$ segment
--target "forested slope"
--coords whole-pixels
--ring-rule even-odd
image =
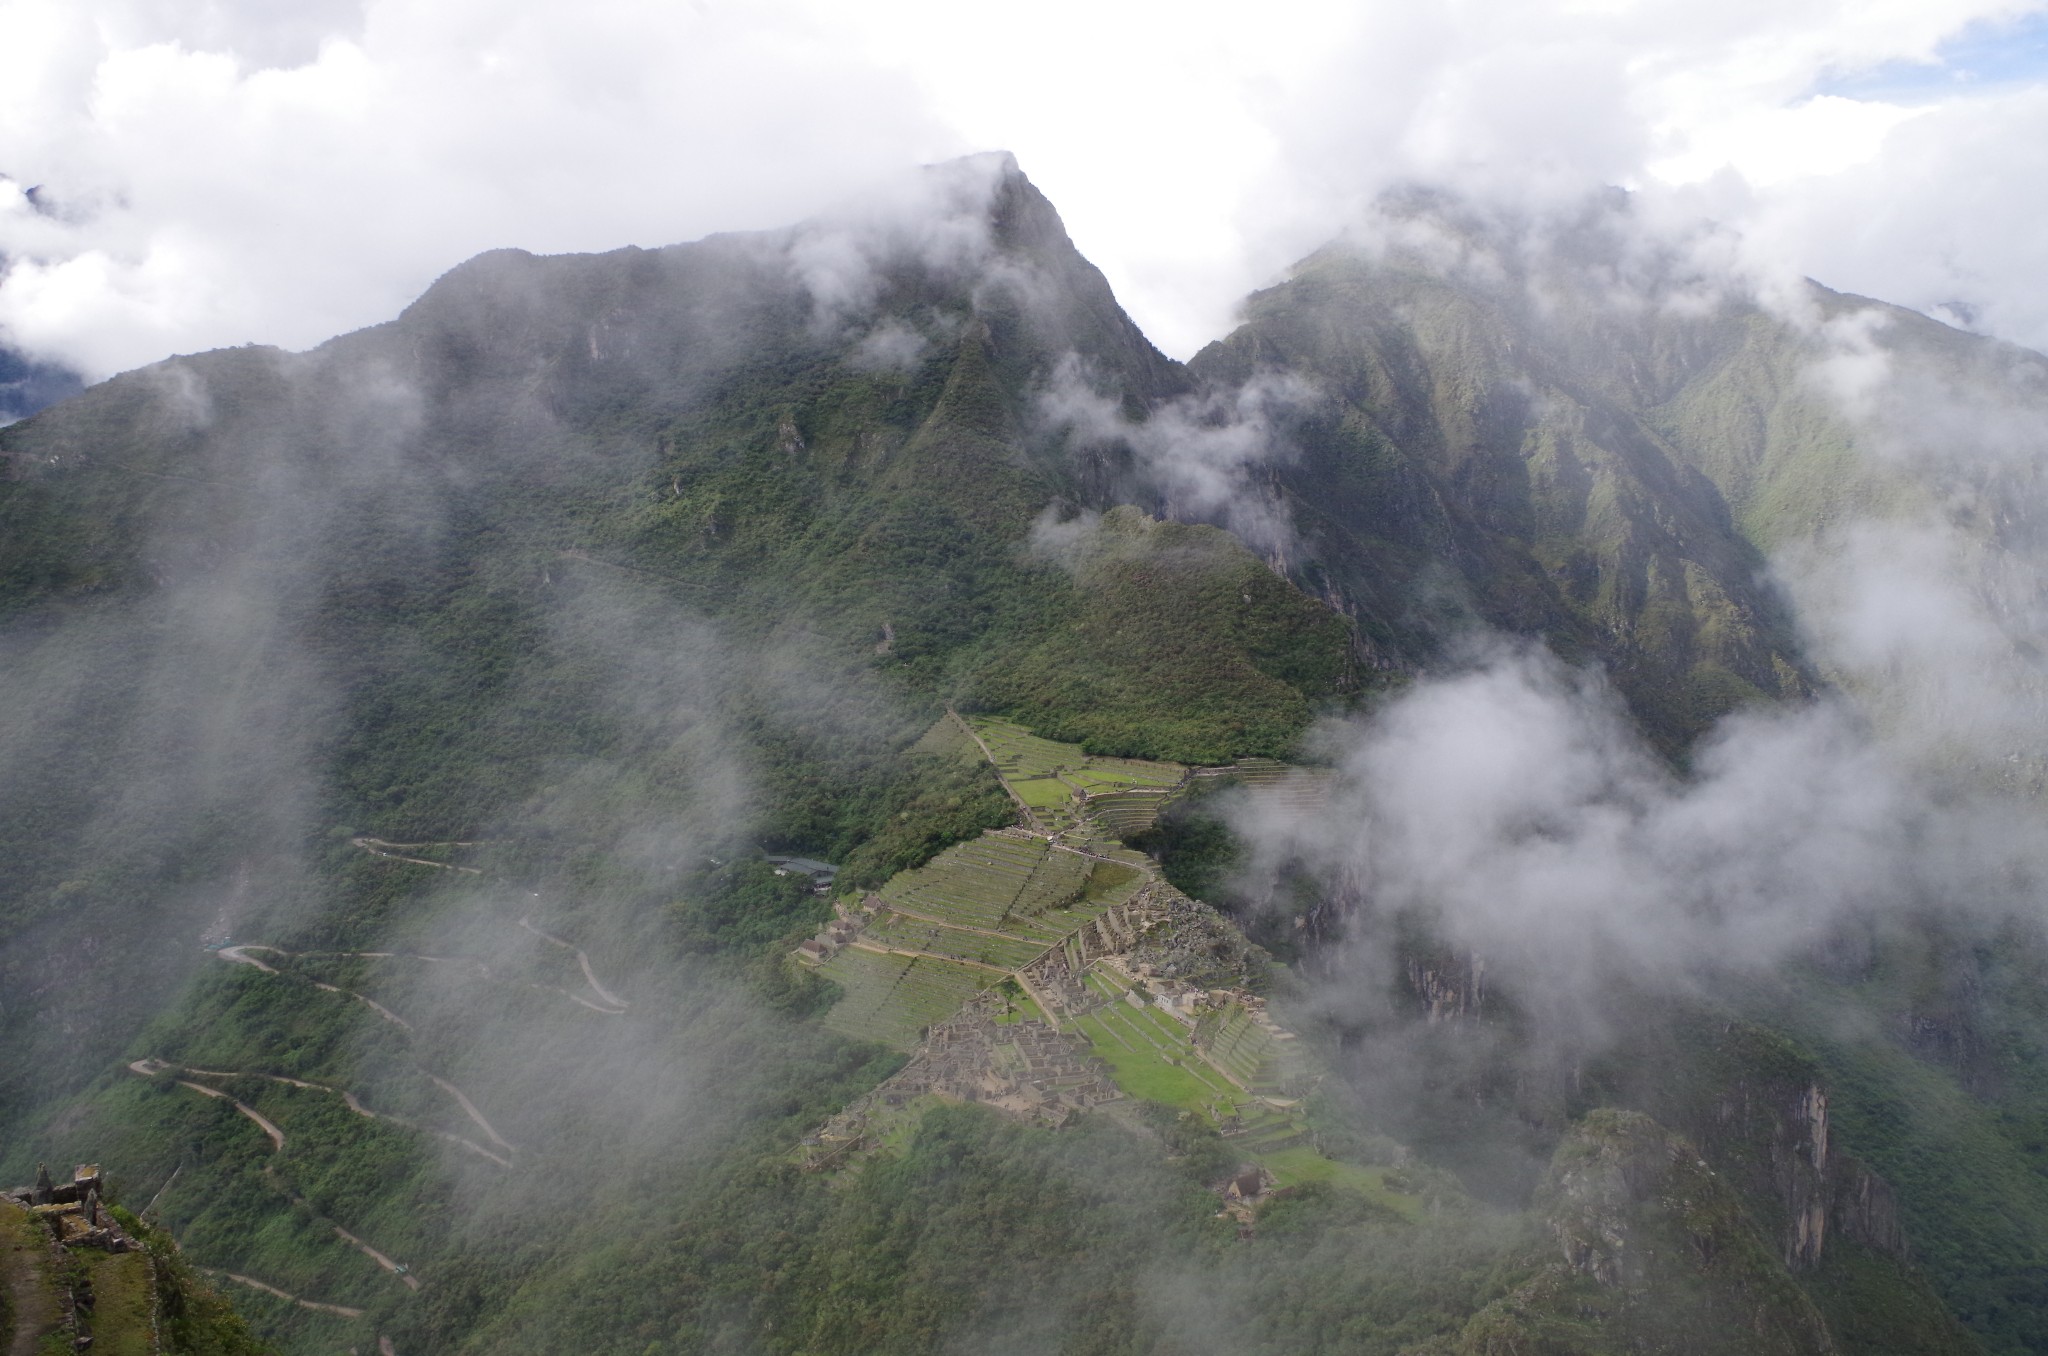
[[[1914,928],[1714,994],[1612,985],[1602,1036],[1565,1039],[1418,915],[1375,920],[1370,889],[1257,857],[1222,806],[1332,748],[1317,720],[1379,709],[1490,629],[1602,666],[1668,764],[1733,708],[1806,701],[1829,682],[1765,566],[1827,489],[1849,513],[1922,503],[1911,478],[1842,475],[1854,442],[1798,382],[1804,351],[1753,313],[1562,328],[1456,273],[1333,247],[1251,302],[1245,327],[1183,369],[1153,350],[1007,157],[985,157],[785,231],[558,259],[498,251],[454,269],[397,319],[297,355],[250,347],[175,359],[92,388],[0,433],[0,654],[11,688],[0,722],[1,1176],[81,1140],[160,1209],[199,1261],[263,1281],[236,1299],[287,1350],[324,1350],[388,1336],[399,1351],[1724,1351],[2033,1351],[2041,1049],[2021,965],[1970,946],[1905,974]],[[801,1141],[903,1063],[820,1022],[838,994],[786,953],[899,872],[1023,814],[989,764],[917,743],[948,706],[1101,755],[1222,766],[1141,841],[1184,889],[1236,914],[1204,923],[1215,956],[1256,968],[1323,1077],[1283,1103],[1316,1179],[1219,1218],[1243,1155],[1209,1120],[1139,1098],[1048,1131],[982,1106],[942,1104],[845,1175],[805,1172]],[[1191,504],[1160,468],[1202,439],[1230,439],[1271,531],[1233,536],[1231,503]],[[1384,986],[1330,983],[1348,927],[1375,946]],[[1282,416],[1253,418],[1231,392],[1280,374],[1300,383]],[[1264,802],[1286,823],[1321,804],[1328,772]],[[1999,1182],[2008,1215],[1988,1222],[1956,1179]],[[761,850],[837,866],[826,895]],[[1887,1112],[1901,1102],[1952,1109],[1938,1125]],[[1970,1130],[1964,1158],[1931,1149],[1954,1124]]]

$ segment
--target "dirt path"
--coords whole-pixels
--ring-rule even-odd
[[[1093,852],[1064,843],[1053,843],[1052,848],[1057,851],[1064,851],[1095,860],[1128,867],[1156,878],[1157,872],[1154,867]]]
[[[981,969],[1005,976],[1013,974],[1011,970],[982,962],[957,957],[941,955],[927,951],[920,951],[884,946],[858,938],[848,943],[849,948],[880,954],[929,959],[933,961]]]
[[[584,951],[564,939],[557,937],[534,926],[528,918],[521,918],[518,925],[553,944],[574,953],[590,988],[598,997],[622,1013],[630,1006],[627,1001],[608,991],[597,978]]]
[[[259,1280],[233,1272],[206,1269],[209,1273],[260,1291],[309,1310],[331,1314],[350,1319],[360,1319],[366,1311],[345,1306],[306,1299]]]
[[[1000,784],[1021,811],[1027,824],[1034,825],[1039,832],[1048,832],[1047,828],[1034,809],[1011,785],[1008,778],[1004,776],[993,752],[975,729],[952,708],[948,707],[946,713],[974,742],[981,751],[991,768],[995,770]]]
[[[279,1075],[258,1072],[211,1070],[175,1065],[162,1060],[144,1059],[129,1064],[131,1071],[151,1077],[164,1072],[183,1072],[194,1076],[225,1079],[256,1078],[298,1088],[339,1096],[351,1111],[365,1118],[384,1121],[452,1143],[508,1169],[514,1166],[511,1160],[459,1135],[422,1126],[407,1118],[367,1108],[351,1090]],[[431,1074],[424,1075],[453,1096],[467,1113],[483,1127],[492,1140],[509,1153],[516,1151],[492,1130],[473,1105],[455,1086]],[[226,1096],[216,1090],[207,1089],[214,1096]],[[237,1103],[246,1113],[249,1109]]]
[[[428,1079],[456,1100],[463,1110],[483,1131],[490,1140],[508,1153],[515,1152],[514,1147],[500,1136],[470,1100],[455,1085],[435,1075],[427,1074]]]
[[[221,948],[216,954],[226,960],[250,965],[265,973],[274,975],[282,973],[276,968],[247,953],[254,950],[282,956],[291,956],[298,953],[285,952],[279,948],[256,944],[242,944]],[[365,995],[317,980],[307,980],[315,987],[323,991],[338,994],[362,1002],[386,1020],[409,1032],[415,1029],[412,1024],[388,1008]],[[371,955],[391,953],[305,953],[310,954],[358,954]]]
[[[892,902],[885,906],[890,913],[925,922],[954,931],[969,933],[1013,941],[1019,940],[1016,934],[962,924],[904,908],[899,904]]]
[[[471,846],[475,844],[458,842],[402,844],[390,843],[380,839],[360,836],[350,839],[352,845],[380,858],[479,876],[485,874],[481,869],[402,855],[398,852],[384,849],[418,849],[440,846]]]
[[[435,842],[398,843],[367,836],[357,836],[350,840],[352,845],[380,858],[482,876],[482,869],[402,855],[403,851],[439,847],[470,847],[483,845],[486,840],[451,840]],[[575,954],[588,985],[603,1003],[594,1003],[568,990],[536,983],[532,987],[556,992],[592,1010],[620,1016],[631,1004],[607,990],[597,978],[586,954],[571,943],[535,928],[527,919],[521,918],[520,926]],[[404,953],[331,953],[391,958]],[[415,956],[419,960],[449,962],[458,958]]]
[[[275,947],[253,944],[222,948],[217,954],[234,961],[250,964],[268,973],[281,973],[274,968],[244,953],[254,950],[291,958],[351,958],[412,960],[427,963],[473,967],[485,980],[495,983],[512,984],[559,996],[586,1008],[607,1015],[620,1015],[624,1007],[605,1006],[560,986],[528,980],[500,980],[485,961],[469,957],[374,951],[333,951],[291,952]],[[309,980],[318,987],[356,998],[407,1030],[414,1029],[404,1019],[362,994]]]
[[[36,1264],[37,1252],[26,1236],[27,1223],[24,1216],[24,1236],[20,1245],[9,1244],[9,1251],[0,1258],[0,1275],[4,1275],[11,1302],[13,1329],[7,1356],[36,1356],[45,1334],[55,1331],[62,1317],[53,1290]]]
[[[243,944],[232,946],[223,946],[215,953],[221,958],[233,962],[251,965],[263,973],[274,974],[280,973],[276,968],[248,954],[252,950],[262,951],[277,954],[286,954],[273,947],[251,944]]]
[[[337,1224],[332,1224],[334,1234],[368,1257],[414,1292],[420,1288],[420,1282],[403,1266]],[[285,1136],[277,1126],[252,1108],[220,1091],[186,1079],[174,1079],[176,1083],[208,1097],[228,1101],[240,1112],[258,1124],[272,1140],[275,1152],[285,1147]],[[263,1171],[275,1188],[295,1204],[315,1214],[319,1213],[305,1198],[293,1192],[278,1179],[269,1165]],[[129,1070],[153,1080],[159,1072],[177,1067],[147,1059],[139,1059],[128,1064]],[[294,1083],[300,1086],[319,1088],[317,1084],[304,1083],[280,1077],[279,1081]]]
[[[246,953],[254,949],[281,956],[357,956],[388,959],[406,956],[427,961],[474,964],[489,978],[489,969],[481,962],[466,958],[416,956],[412,953],[352,952],[290,953],[274,947],[251,944],[221,949],[218,955],[253,966],[273,975],[281,972]],[[509,1154],[517,1150],[496,1131],[473,1102],[451,1082],[422,1069],[422,1074],[451,1096],[492,1142]],[[339,1094],[357,1114],[420,1129],[408,1120],[367,1109],[347,1090],[267,1074],[252,1075],[307,1088]],[[551,990],[600,1012],[615,1016],[624,1010],[623,1002],[599,987],[581,950],[574,949],[595,991],[622,1004],[616,1009],[602,1008],[556,986],[538,985],[531,986]],[[317,988],[357,999],[406,1031],[414,1031],[412,1024],[367,996],[318,981],[310,981]],[[512,1162],[463,1137],[436,1130],[426,1131],[481,1155],[509,1169]],[[559,939],[547,937],[559,945],[569,946]],[[223,1072],[223,1078],[243,1075]]]
[[[274,1150],[282,1150],[285,1145],[285,1136],[282,1130],[256,1110],[221,1091],[186,1079],[173,1079],[178,1085],[189,1088],[210,1098],[228,1101],[236,1110],[256,1123],[272,1141]],[[159,1073],[177,1070],[181,1067],[146,1058],[133,1061],[127,1066],[132,1072],[153,1080]]]
[[[420,1288],[420,1282],[410,1274],[409,1269],[401,1265],[337,1224],[332,1227],[336,1235],[349,1243],[415,1292]]]
[[[415,1029],[412,1024],[381,1004],[363,994],[347,990],[316,980],[310,982],[319,989],[353,998],[363,1003],[379,1014],[383,1018],[409,1032]]]

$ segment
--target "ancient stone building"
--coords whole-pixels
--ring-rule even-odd
[[[97,1165],[79,1165],[69,1183],[53,1184],[46,1166],[40,1164],[36,1184],[5,1193],[49,1228],[55,1241],[67,1247],[94,1247],[116,1252],[130,1251],[139,1246],[120,1227],[102,1203],[103,1177]]]

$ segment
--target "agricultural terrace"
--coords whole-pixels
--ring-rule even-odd
[[[844,995],[826,1016],[826,1025],[845,1035],[908,1051],[916,1045],[924,1027],[950,1016],[978,991],[1001,980],[1001,974],[928,956],[903,956],[849,946],[822,964],[821,972],[840,986]]]
[[[1059,743],[1032,734],[1010,721],[978,715],[967,723],[988,753],[1002,779],[1045,829],[1063,834],[1079,830],[1081,838],[1118,838],[1149,827],[1166,801],[1186,784],[1190,772],[1179,764],[1085,754],[1078,745]]]
[[[844,992],[825,1020],[839,1032],[913,1052],[928,1028],[951,1017],[980,991],[995,987],[1061,946],[1071,973],[1083,973],[1093,1000],[1059,1024],[1084,1038],[1125,1096],[1180,1108],[1219,1130],[1241,1154],[1264,1165],[1283,1186],[1319,1180],[1365,1194],[1412,1216],[1420,1202],[1387,1186],[1385,1169],[1335,1162],[1312,1146],[1296,1097],[1308,1081],[1293,1038],[1238,1001],[1203,1009],[1193,1020],[1164,1009],[1118,965],[1089,960],[1080,930],[1137,896],[1158,877],[1151,860],[1114,840],[1153,823],[1160,808],[1195,776],[1238,776],[1256,793],[1312,809],[1327,796],[1328,774],[1263,759],[1193,771],[1175,764],[1085,755],[1079,747],[1040,738],[1009,721],[948,713],[920,741],[919,750],[943,756],[990,758],[1006,785],[1031,812],[1036,829],[995,830],[942,852],[923,867],[900,873],[864,902],[870,912],[852,936],[835,936],[818,969]],[[923,1092],[904,1099],[875,1099],[864,1134],[883,1146],[899,1142],[934,1099]],[[1008,989],[998,1024],[1051,1019],[1021,988]]]
[[[1087,984],[1108,1002],[1071,1023],[1091,1044],[1092,1052],[1107,1063],[1118,1086],[1132,1097],[1176,1106],[1219,1129],[1239,1152],[1269,1169],[1282,1187],[1314,1180],[1361,1193],[1412,1217],[1421,1201],[1388,1185],[1386,1169],[1339,1162],[1318,1153],[1291,1099],[1280,1096],[1281,1085],[1295,1073],[1293,1055],[1240,1006],[1210,1017],[1194,1029],[1132,991],[1122,978],[1098,966],[1091,969]]]
[[[922,1027],[947,1016],[973,993],[1032,963],[1081,927],[1134,894],[1147,879],[1138,866],[1098,860],[1033,837],[995,832],[945,851],[923,867],[897,874],[876,896],[876,912],[855,941],[823,964],[820,971],[847,990],[828,1020],[847,1034],[894,1033],[869,1037],[903,1048],[914,1045]],[[909,983],[875,986],[876,962],[891,962],[897,972],[913,957],[945,963],[946,984],[936,986]],[[941,992],[955,994],[951,1007],[939,1007]]]
[[[1114,1071],[1119,1085],[1136,1097],[1181,1107],[1220,1127],[1245,1128],[1244,1144],[1249,1151],[1272,1151],[1302,1142],[1302,1131],[1285,1108],[1272,1106],[1213,1064],[1197,1045],[1195,1029],[1146,1000],[1146,996],[1099,966],[1090,971],[1087,983],[1110,1001],[1077,1020],[1078,1027]]]

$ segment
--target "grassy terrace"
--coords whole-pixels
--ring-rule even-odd
[[[1120,1086],[1132,1095],[1181,1107],[1208,1117],[1209,1108],[1220,1105],[1239,1107],[1241,1115],[1254,1111],[1253,1100],[1203,1061],[1195,1047],[1189,1027],[1149,1003],[1136,1008],[1125,998],[1126,986],[1097,969],[1089,974],[1088,983],[1105,997],[1117,1000],[1079,1020],[1079,1024],[1099,1055],[1111,1065]]]
[[[878,892],[883,906],[860,940],[867,946],[892,953],[913,953],[927,963],[923,971],[909,968],[913,955],[880,954],[856,945],[823,964],[822,972],[846,990],[829,1022],[847,1035],[860,1035],[905,1049],[915,1042],[919,1029],[950,1014],[975,991],[999,980],[1001,971],[1021,969],[1107,909],[1133,895],[1148,879],[1136,865],[1101,862],[1036,839],[993,833],[947,850],[922,868],[900,873]]]
[[[1273,1173],[1282,1188],[1309,1182],[1324,1182],[1334,1187],[1355,1191],[1413,1221],[1424,1218],[1425,1208],[1420,1196],[1397,1191],[1387,1185],[1388,1168],[1379,1166],[1370,1167],[1340,1162],[1324,1157],[1309,1146],[1304,1145],[1258,1154],[1261,1163]]]
[[[990,834],[977,841],[953,847],[922,868],[895,876],[878,894],[886,910],[864,936],[878,945],[970,959],[1007,968],[1021,967],[1142,886],[1144,878],[1136,867],[1102,862],[1037,841]]]
[[[930,957],[903,957],[847,947],[824,963],[819,970],[843,989],[843,997],[827,1015],[825,1024],[845,1035],[878,1042],[900,1050],[913,1049],[924,1027],[950,1016],[974,994],[1002,978],[995,973]]]
[[[1006,720],[976,716],[970,723],[988,749],[1002,778],[1048,827],[1062,832],[1101,826],[1113,834],[1131,833],[1150,824],[1164,800],[1184,783],[1188,771],[1178,764],[1088,755],[1078,746],[1043,739]],[[1084,813],[1082,798],[1088,797]]]
[[[1239,1008],[1223,1018],[1209,1044],[1211,1057],[1244,1086],[1255,1085],[1274,1041],[1270,1033],[1252,1021],[1248,1013]]]
[[[1024,967],[1044,951],[1046,946],[1007,936],[969,931],[892,915],[867,927],[861,941],[894,951],[904,951],[968,962],[1006,972]]]
[[[1031,921],[1062,910],[1077,901],[1087,883],[1093,863],[1074,854],[1056,851],[1043,842],[988,834],[977,840],[948,849],[924,867],[897,875],[879,893],[887,907],[955,926],[995,930],[1018,930]],[[1046,946],[1083,920],[1076,918],[1045,937]]]
[[[1269,1169],[1283,1187],[1316,1181],[1359,1193],[1410,1218],[1420,1217],[1421,1199],[1395,1191],[1386,1181],[1387,1170],[1326,1159],[1313,1145],[1295,1114],[1267,1106],[1226,1079],[1197,1055],[1190,1029],[1153,1005],[1136,1008],[1122,997],[1126,987],[1118,980],[1096,969],[1087,980],[1100,994],[1117,1000],[1074,1023],[1108,1065],[1118,1085],[1130,1096],[1178,1107],[1210,1122],[1235,1113],[1242,1130],[1229,1141],[1239,1152]],[[1227,1032],[1241,1022],[1257,1031],[1240,1010],[1221,1024]]]
[[[1220,1102],[1234,1102],[1241,1094],[1200,1062],[1184,1035],[1177,1041],[1146,1015],[1118,1002],[1078,1020],[1077,1027],[1089,1040],[1095,1054],[1106,1060],[1119,1087],[1133,1097],[1180,1107],[1212,1119],[1206,1109]]]

